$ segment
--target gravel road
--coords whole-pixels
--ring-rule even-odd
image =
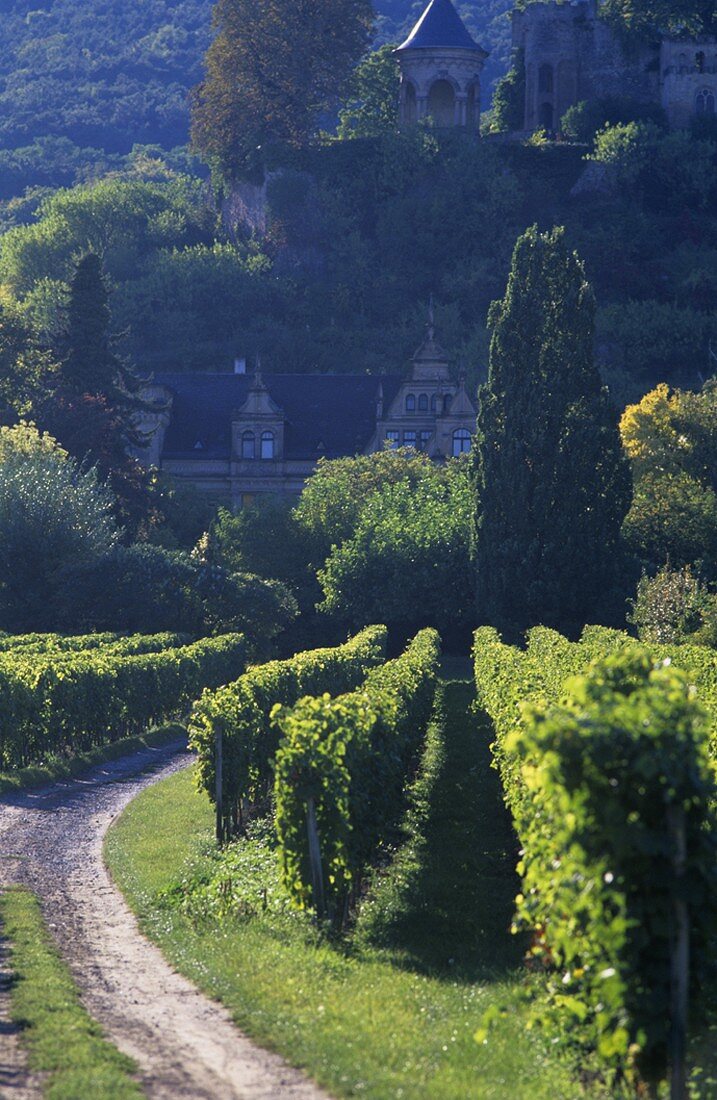
[[[18,883],[28,886],[39,896],[46,919],[82,993],[83,1003],[118,1047],[137,1061],[146,1095],[161,1100],[192,1098],[199,1100],[275,1100],[326,1100],[326,1094],[277,1056],[257,1047],[232,1024],[229,1013],[172,970],[158,949],[141,935],[131,912],[109,878],[102,859],[102,840],[111,821],[140,790],[191,763],[191,757],[177,745],[158,749],[148,749],[93,770],[79,780],[60,783],[39,790],[0,797],[0,887]],[[11,1032],[3,1022],[0,986],[0,1094],[19,1098],[37,1095],[37,1085],[22,1072]],[[3,1082],[3,1063],[9,1074]]]

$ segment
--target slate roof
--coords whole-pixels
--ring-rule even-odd
[[[263,374],[262,378],[270,395],[285,415],[284,458],[292,460],[351,455],[364,450],[375,430],[378,389],[382,383],[386,408],[396,395],[403,378],[399,375],[369,376],[335,375]],[[229,459],[231,452],[231,426],[233,415],[245,402],[253,379],[253,374],[157,372],[153,380],[154,384],[166,386],[174,395],[170,422],[164,439],[163,456]]]
[[[408,49],[435,48],[440,47],[482,50],[467,29],[451,0],[432,0],[427,7],[406,40],[397,48],[396,52]]]

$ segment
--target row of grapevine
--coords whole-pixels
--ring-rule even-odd
[[[387,629],[381,625],[367,628],[343,645],[300,653],[286,660],[274,661],[251,668],[234,682],[213,691],[205,691],[193,707],[189,724],[190,746],[198,753],[198,781],[214,803],[216,796],[216,746],[220,740],[222,755],[221,810],[218,832],[227,836],[237,824],[242,800],[262,801],[270,793],[273,781],[273,766],[278,744],[279,731],[269,720],[272,709],[276,703],[293,704],[304,694],[329,692],[336,694],[350,690],[361,682],[368,671],[385,659]]]
[[[42,656],[55,660],[70,659],[76,654],[101,649],[104,654],[128,655],[156,652],[189,644],[192,640],[191,635],[167,632],[148,635],[138,634],[124,636],[110,633],[100,633],[72,636],[53,634],[31,634],[11,636],[0,639],[0,662],[6,662],[18,658],[23,659],[29,655]]]
[[[247,648],[244,635],[230,634],[156,652],[128,654],[97,649],[76,652],[71,659],[55,661],[33,653],[0,660],[0,768],[15,768],[45,761],[50,756],[85,751],[92,747],[143,731],[149,726],[184,714],[205,688],[214,688],[235,678],[245,668]]]
[[[416,636],[403,655],[370,672],[356,691],[334,698],[327,695],[303,698],[293,707],[277,706],[272,720],[283,736],[276,758],[276,823],[284,883],[292,896],[301,906],[309,906],[341,923],[352,891],[358,887],[361,873],[401,811],[407,777],[424,737],[433,705],[441,641],[435,631],[427,628]]]
[[[672,647],[671,653],[638,645],[621,633],[588,627],[577,644],[543,628],[530,632],[525,651],[503,644],[496,632],[486,627],[476,633],[474,657],[479,702],[492,718],[497,732],[493,751],[522,850],[518,868],[524,886],[517,900],[516,928],[531,932],[531,953],[546,966],[548,1010],[544,1015],[558,1038],[596,1054],[616,1090],[623,1082],[655,1089],[671,1066],[677,1095],[683,1094],[687,998],[694,1023],[700,1018],[717,929],[717,786],[708,748],[716,711],[715,676],[717,653],[698,647]]]

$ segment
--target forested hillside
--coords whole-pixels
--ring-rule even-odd
[[[26,147],[42,136],[65,137],[81,148],[98,148],[111,153],[127,153],[135,143],[157,143],[169,148],[186,143],[188,124],[187,91],[200,80],[203,55],[210,40],[211,0],[46,0],[41,6],[29,0],[0,0],[0,150]],[[459,7],[469,26],[487,48],[496,51],[488,75],[491,80],[505,67],[507,37],[506,0],[471,0]],[[423,9],[422,0],[377,0],[377,36],[380,42],[397,41]]]

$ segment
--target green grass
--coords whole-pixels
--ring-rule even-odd
[[[33,894],[24,889],[12,888],[0,896],[0,920],[10,944],[10,960],[14,978],[11,988],[11,1012],[13,1021],[22,1027],[22,1041],[27,1046],[30,1069],[46,1074],[43,1080],[44,1095],[50,1100],[133,1100],[144,1095],[132,1076],[135,1069],[133,1062],[102,1037],[101,1029],[82,1007],[74,982],[45,927],[39,905]]]
[[[211,843],[212,811],[205,797],[195,790],[190,770],[182,772],[140,794],[110,831],[106,846],[107,862],[147,931],[181,972],[227,1005],[239,1027],[302,1067],[336,1095],[444,1100],[573,1100],[585,1094],[568,1067],[535,1031],[526,1030],[525,975],[519,966],[520,949],[508,932],[514,881],[512,841],[494,772],[489,768],[489,729],[469,714],[470,685],[453,683],[446,688],[445,711],[433,725],[407,820],[410,838],[390,865],[376,877],[350,944],[322,941],[306,916],[289,909],[281,890],[268,828],[257,827],[252,837],[218,856]],[[496,1017],[483,1044],[474,1039],[487,1009]]]
[[[169,723],[147,731],[144,735],[125,738],[67,758],[54,758],[41,765],[35,765],[9,772],[0,772],[0,794],[39,787],[54,782],[75,777],[94,767],[120,758],[143,749],[161,747],[186,736],[186,728],[178,723]]]

